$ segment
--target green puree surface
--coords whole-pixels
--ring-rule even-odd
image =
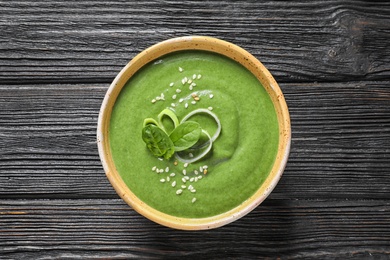
[[[117,99],[111,115],[109,136],[111,151],[116,168],[126,184],[143,202],[162,212],[179,217],[196,218],[207,217],[223,213],[241,204],[257,191],[271,170],[276,156],[278,143],[278,125],[276,113],[270,98],[265,90],[256,78],[240,64],[222,55],[201,51],[185,51],[169,54],[146,65],[129,80]],[[173,157],[169,160],[159,160],[150,153],[141,137],[141,133],[144,119],[151,117],[157,119],[157,115],[166,107],[172,107],[180,120],[191,111],[198,108],[210,108],[219,117],[222,127],[221,135],[213,144],[212,151],[200,161],[190,164],[186,169],[181,161],[175,167]],[[216,124],[209,115],[203,114],[189,119],[197,122],[212,135],[216,128]],[[196,84],[191,92],[188,83],[182,85],[182,79],[186,77],[192,80],[194,74],[202,76],[193,80]],[[184,168],[190,178],[201,175],[203,178],[197,181],[182,183]],[[196,175],[193,171],[204,165],[208,166],[208,173]],[[195,104],[191,103],[194,91],[201,99]],[[175,194],[182,184],[186,186],[181,195]],[[165,100],[150,102],[162,93]],[[151,170],[155,166],[159,169],[165,169],[162,174]],[[187,187],[191,184],[197,192],[190,192]],[[170,181],[160,182],[168,177]],[[171,186],[176,180],[176,187]],[[168,166],[170,171],[164,172]],[[182,91],[177,94],[177,88]],[[187,102],[189,108],[184,108]],[[179,72],[179,67],[184,70]],[[197,198],[193,204],[193,198]],[[169,175],[175,173],[174,177]]]

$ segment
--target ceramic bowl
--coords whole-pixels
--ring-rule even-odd
[[[263,64],[247,51],[234,44],[216,38],[197,36],[190,36],[170,39],[159,43],[143,51],[131,60],[116,77],[108,89],[101,107],[98,121],[97,138],[99,154],[107,177],[119,196],[136,211],[151,220],[162,225],[176,229],[189,230],[199,230],[215,228],[228,224],[244,216],[258,206],[271,192],[277,184],[283,173],[289,155],[291,136],[289,112],[283,95],[277,83],[273,77]],[[203,50],[218,53],[226,56],[238,62],[248,69],[261,83],[269,95],[276,111],[279,127],[279,139],[278,150],[274,164],[267,178],[258,189],[255,194],[238,206],[229,211],[219,215],[205,218],[184,218],[172,216],[158,211],[141,201],[126,185],[117,171],[110,152],[109,128],[112,109],[121,90],[129,79],[141,68],[146,64],[164,55],[181,50]]]

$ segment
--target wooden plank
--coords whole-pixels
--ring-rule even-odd
[[[292,141],[291,154],[283,178],[270,197],[276,199],[297,198],[372,199],[390,199],[390,179],[388,178],[390,166],[390,81],[378,82],[281,84],[289,107],[292,121]],[[0,136],[0,198],[113,198],[117,196],[106,178],[99,159],[96,143],[96,126],[100,105],[109,84],[76,84],[52,85],[26,85],[0,86]]]
[[[58,197],[65,196],[77,197],[80,193],[84,196],[97,195],[105,189],[102,196],[116,196],[115,192],[111,189],[104,174],[97,151],[96,136],[96,130],[98,114],[107,86],[81,85],[44,85],[1,87],[0,91],[1,101],[0,132],[2,139],[0,146],[1,197],[24,196],[30,197],[31,195],[39,197],[52,196]]]
[[[388,79],[390,75],[390,2],[344,1],[255,1],[251,0],[234,2],[230,1],[157,1],[153,2],[141,0],[121,2],[93,1],[0,1],[0,84],[19,84],[65,82],[71,83],[94,82],[110,82],[125,64],[143,49],[162,40],[174,37],[188,35],[205,35],[217,37],[236,43],[251,52],[265,64],[280,82],[325,81],[370,80]]]
[[[276,190],[275,197],[284,197],[280,194],[293,194],[301,198],[312,196],[319,198],[381,198],[386,199],[390,198],[390,184],[387,177],[390,172],[390,113],[389,109],[390,93],[389,84],[385,82],[354,82],[346,84],[282,84],[283,89],[290,111],[292,126],[292,146],[290,158],[284,175]],[[304,191],[298,194],[297,190]]]
[[[267,200],[252,212],[236,222],[215,230],[193,232],[172,230],[158,225],[146,219],[135,212],[120,200],[96,200],[0,200],[0,237],[2,257],[13,259],[45,259],[50,258],[95,259],[107,257],[111,259],[146,258],[161,258],[184,257],[208,259],[213,258],[236,258],[271,257],[309,259],[317,258],[328,259],[352,257],[382,259],[390,256],[390,201],[341,201]]]

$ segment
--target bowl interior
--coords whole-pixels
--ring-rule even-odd
[[[98,124],[97,137],[100,158],[107,176],[110,182],[120,197],[138,212],[153,221],[166,226],[177,229],[190,230],[197,230],[214,228],[222,226],[231,222],[247,214],[262,202],[270,193],[276,185],[280,178],[286,165],[290,147],[291,136],[289,112],[283,95],[277,83],[267,69],[256,58],[246,51],[239,47],[231,43],[211,37],[194,36],[176,38],[161,42],[145,50],[135,57],[117,76],[109,88],[103,101],[99,116]],[[170,53],[183,50],[200,50],[214,52],[226,56],[242,65],[252,73],[258,79],[265,89],[270,97],[275,109],[279,126],[279,140],[278,149],[274,164],[268,176],[256,193],[240,205],[225,213],[210,217],[202,218],[183,218],[169,215],[161,212],[151,207],[138,198],[128,187],[124,182],[116,169],[110,150],[109,129],[112,110],[119,94],[127,82],[137,71],[150,62],[155,60],[160,57]]]

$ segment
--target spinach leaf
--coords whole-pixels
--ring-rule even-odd
[[[163,155],[165,159],[169,159],[174,153],[175,152],[173,143],[169,137],[162,129],[157,126],[153,124],[148,124],[143,128],[142,133],[142,138],[143,140],[146,144],[148,148],[152,153],[154,155],[158,157]]]
[[[199,140],[201,133],[202,130],[199,124],[199,123],[192,121],[188,121],[181,124],[175,128],[172,132],[169,137],[173,143],[175,151],[182,151],[191,147],[192,146]]]

